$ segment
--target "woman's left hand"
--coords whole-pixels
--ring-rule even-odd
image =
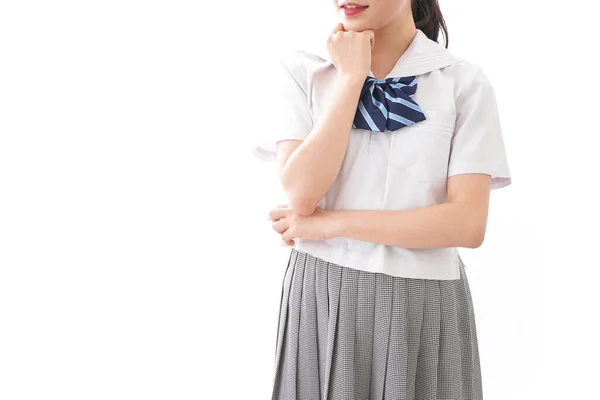
[[[276,208],[272,209],[269,214],[269,219],[273,222],[272,226],[275,231],[282,235],[282,239],[290,246],[294,245],[293,238],[300,238],[316,240],[326,240],[332,238],[331,211],[317,207],[314,212],[309,216],[301,215],[297,213],[287,204],[278,204]]]

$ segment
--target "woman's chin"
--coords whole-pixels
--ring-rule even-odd
[[[361,32],[370,29],[369,27],[365,26],[365,24],[357,21],[348,21],[343,19],[343,20],[339,21],[344,25],[344,30],[348,31],[352,31]]]

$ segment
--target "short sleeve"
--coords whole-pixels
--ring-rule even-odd
[[[511,178],[501,129],[497,104],[493,88],[489,80],[480,67],[474,64],[468,64],[471,71],[462,76],[457,86],[456,99],[456,121],[448,168],[448,177],[453,175],[471,173],[483,173],[491,176],[491,189],[498,189],[511,184]]]
[[[288,139],[304,140],[312,130],[313,122],[309,107],[309,103],[307,95],[307,73],[300,60],[288,57],[278,65],[273,87],[274,95],[271,99],[272,103],[269,106],[269,123],[265,125],[262,138],[252,149],[252,153],[261,160],[271,162],[276,160],[276,146],[277,142]]]

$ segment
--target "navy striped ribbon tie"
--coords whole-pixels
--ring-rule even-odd
[[[387,78],[383,79],[377,79],[368,75],[363,86],[352,128],[383,132],[384,130],[393,131],[426,119],[422,109],[413,99],[417,86],[416,76]]]

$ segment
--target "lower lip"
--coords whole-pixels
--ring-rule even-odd
[[[345,15],[349,16],[353,16],[358,14],[363,11],[367,9],[367,7],[360,7],[358,8],[343,8]]]

